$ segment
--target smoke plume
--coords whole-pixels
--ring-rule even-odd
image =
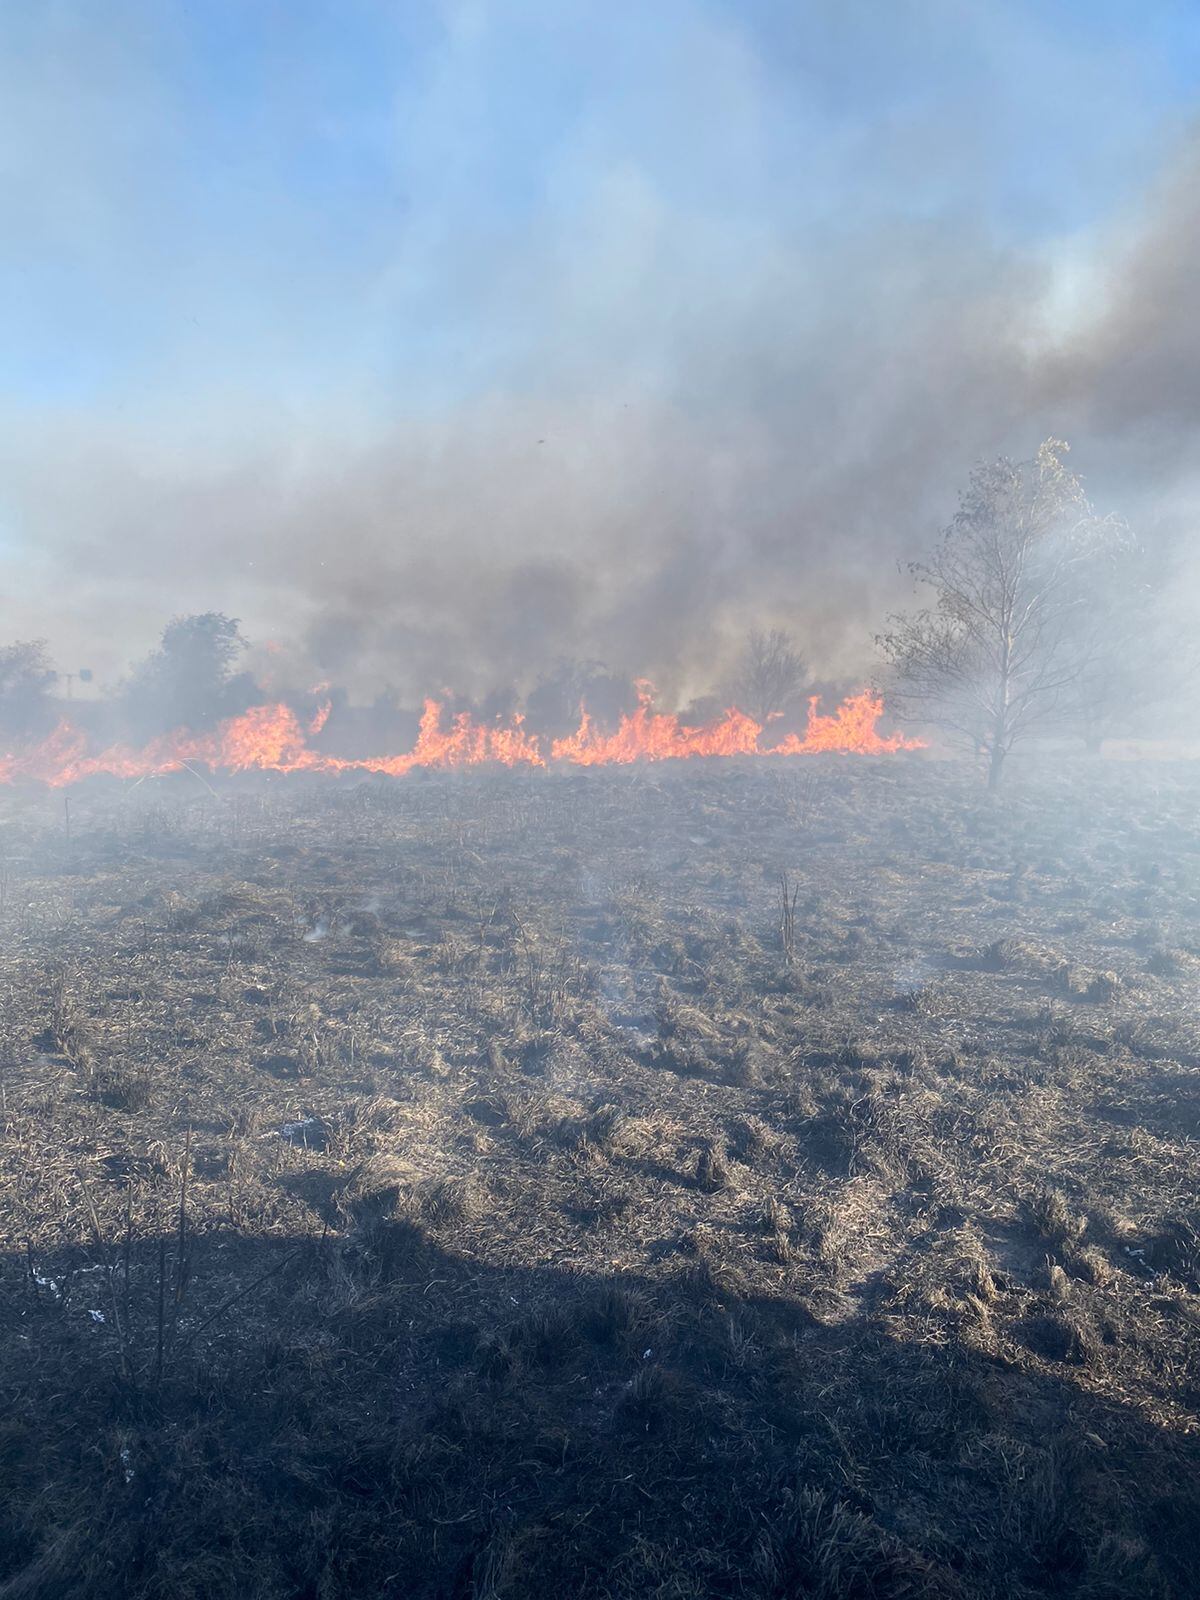
[[[236,200],[199,199],[194,130],[176,132],[181,46],[135,5],[143,30],[102,44],[89,7],[61,7],[56,40],[30,22],[13,105],[12,210],[43,259],[80,253],[91,296],[69,331],[106,360],[6,405],[2,441],[5,585],[0,634],[48,637],[63,666],[86,660],[111,678],[180,610],[221,610],[241,617],[259,673],[344,684],[357,694],[526,687],[559,655],[583,656],[651,676],[677,701],[713,687],[751,626],[788,628],[822,677],[867,672],[879,617],[908,593],[896,566],[929,543],[974,460],[1064,436],[1095,500],[1124,514],[1146,539],[1181,546],[1198,510],[1200,139],[1176,118],[1151,119],[1114,59],[1100,52],[1072,62],[1094,104],[1074,132],[1075,171],[1053,155],[1056,74],[1068,69],[1068,41],[1047,39],[1028,16],[1000,41],[976,9],[909,3],[875,36],[876,8],[816,7],[810,27],[688,0],[672,0],[651,19],[603,21],[594,7],[450,6],[359,124],[339,87],[286,40],[265,115],[297,161],[317,161],[311,141],[360,141],[380,166],[369,201],[303,173],[286,193],[278,150],[227,151]],[[987,44],[999,65],[931,87],[917,46],[942,28],[960,65]],[[1046,149],[1009,147],[1023,93]],[[1102,110],[1136,133],[1122,157],[1102,143]],[[184,224],[199,261],[170,241]],[[1200,570],[1178,591],[1194,607]]]

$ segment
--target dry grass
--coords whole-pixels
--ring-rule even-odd
[[[285,783],[202,795],[175,783],[73,794],[69,840],[53,797],[8,793],[0,932],[0,1317],[0,1596],[347,1600],[349,1596],[872,1597],[1188,1596],[1200,1557],[1200,1156],[1200,1039],[1192,999],[1200,892],[1200,805],[1191,773],[1121,767],[1019,781],[1000,803],[980,796],[951,770],[831,760],[788,767],[425,779],[344,788]]]

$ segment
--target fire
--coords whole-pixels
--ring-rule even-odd
[[[544,765],[536,740],[524,731],[521,716],[516,716],[509,727],[475,724],[466,711],[455,716],[448,731],[441,729],[441,706],[433,699],[426,699],[414,748],[408,754],[390,757],[370,758],[336,763],[339,770],[356,769],[400,776],[417,767],[452,767],[490,763],[514,766],[519,764]]]
[[[319,702],[308,723],[308,731],[310,735],[315,736],[320,734],[329,718],[332,708],[332,700],[324,699]],[[325,695],[329,687],[326,682],[316,686],[312,692],[315,697]]]
[[[585,709],[581,713],[580,727],[573,735],[552,742],[552,759],[582,765],[623,764],[641,760],[680,759],[697,756],[755,754],[761,727],[752,718],[733,708],[726,712],[724,718],[706,727],[694,728],[681,725],[676,715],[651,711],[652,688],[644,679],[638,683],[639,704],[636,712],[622,716],[616,732],[607,736],[597,730]]]
[[[877,725],[884,711],[883,700],[866,689],[842,702],[830,716],[818,712],[819,696],[809,697],[808,718],[804,739],[791,734],[768,753],[779,755],[796,755],[826,752],[869,754],[887,754],[926,747],[924,741],[906,738],[897,734],[885,737],[879,734]]]
[[[674,714],[652,710],[652,686],[642,682],[636,711],[623,715],[614,733],[602,732],[584,708],[576,732],[551,742],[548,752],[517,715],[506,725],[479,724],[466,712],[456,714],[445,727],[440,703],[426,699],[415,745],[407,753],[344,759],[313,749],[309,742],[324,727],[330,708],[323,704],[305,725],[286,703],[257,706],[201,735],[183,729],[155,740],[140,749],[118,744],[89,755],[85,734],[64,720],[34,749],[0,756],[0,783],[29,778],[57,788],[99,774],[134,780],[197,766],[224,772],[325,773],[360,772],[402,776],[417,768],[454,768],[484,764],[542,768],[550,762],[584,767],[718,756],[793,756],[827,753],[878,755],[924,747],[922,741],[878,733],[884,702],[868,690],[848,697],[830,715],[819,712],[817,696],[810,699],[805,736],[792,734],[765,750],[758,745],[764,727],[735,707],[705,727],[687,726]]]

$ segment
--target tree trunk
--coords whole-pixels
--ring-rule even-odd
[[[1010,621],[1005,621],[1000,676],[992,718],[991,735],[989,742],[988,791],[993,792],[998,788],[1010,738],[1008,723],[1011,692],[1012,635]]]

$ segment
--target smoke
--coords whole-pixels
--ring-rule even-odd
[[[874,8],[824,7],[807,35],[780,18],[766,32],[715,5],[673,0],[650,19],[604,22],[588,7],[485,6],[453,6],[379,109],[383,130],[338,118],[332,138],[369,145],[386,168],[358,210],[343,181],[316,195],[253,151],[234,159],[233,179],[275,182],[263,219],[243,201],[197,223],[210,282],[157,229],[155,205],[183,227],[169,191],[196,153],[172,139],[172,66],[161,38],[89,59],[88,7],[62,8],[74,26],[52,61],[25,59],[18,195],[34,234],[67,252],[86,236],[100,303],[122,306],[114,344],[133,339],[141,275],[156,350],[110,376],[4,408],[1,635],[48,635],[62,665],[85,661],[112,677],[179,610],[222,610],[241,617],[260,672],[346,684],[357,694],[526,687],[559,655],[650,674],[678,701],[713,687],[752,625],[794,631],[820,677],[866,673],[880,616],[908,594],[896,566],[929,543],[974,460],[1063,435],[1096,501],[1121,511],[1152,541],[1181,541],[1200,506],[1196,444],[1200,418],[1200,139],[1185,127],[1150,120],[1114,57],[1075,50],[1076,160],[1019,140],[1015,108],[1025,95],[1039,137],[1054,135],[1069,41],[1049,45],[1029,17],[1002,37],[973,9],[906,3],[885,26]],[[970,60],[986,46],[999,64],[928,91],[915,62],[937,28]],[[286,79],[270,109],[285,144],[319,122],[330,85]],[[77,76],[93,87],[60,129],[45,116],[44,94],[69,107]],[[313,242],[321,217],[341,233],[333,255]],[[1200,569],[1178,591],[1194,606]]]

